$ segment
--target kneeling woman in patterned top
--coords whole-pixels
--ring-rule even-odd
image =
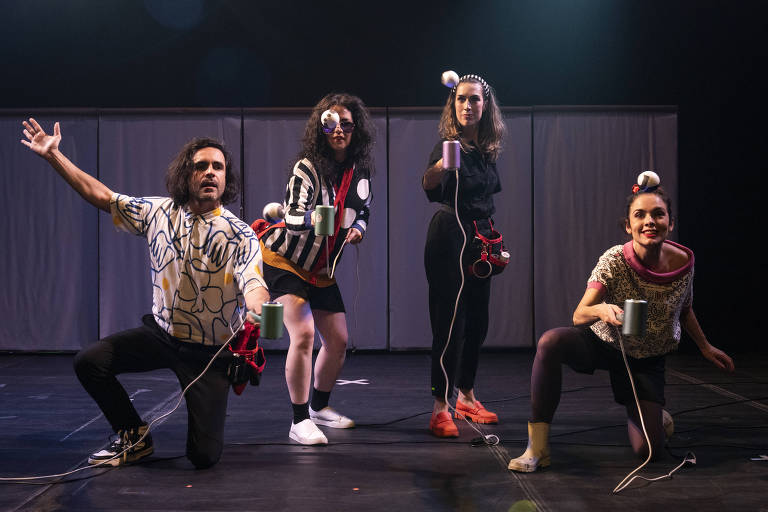
[[[599,259],[589,278],[587,288],[573,315],[574,327],[555,328],[546,332],[539,339],[531,377],[531,417],[528,427],[529,440],[527,450],[509,463],[509,469],[522,472],[532,472],[551,463],[548,443],[549,427],[559,402],[561,390],[561,365],[566,364],[577,372],[592,373],[598,368],[608,370],[615,400],[627,408],[629,438],[635,455],[648,457],[648,447],[641,425],[635,400],[620,349],[621,307],[628,298],[648,301],[647,332],[642,336],[623,336],[623,342],[633,377],[644,422],[654,455],[661,453],[665,438],[664,412],[665,355],[677,349],[682,326],[697,345],[703,356],[721,369],[732,371],[735,365],[729,356],[709,343],[700,326],[692,308],[692,291],[694,268],[694,256],[692,250],[666,239],[674,226],[670,201],[662,188],[657,186],[640,188],[636,185],[628,198],[624,218],[625,230],[633,240],[608,249]]]
[[[274,229],[262,240],[264,244],[264,275],[271,297],[284,305],[284,321],[290,337],[285,373],[294,416],[289,434],[290,438],[301,444],[327,444],[327,439],[315,424],[336,428],[352,428],[355,422],[328,407],[329,396],[344,363],[348,336],[344,304],[332,271],[344,245],[362,242],[368,223],[373,140],[371,120],[364,104],[359,98],[346,94],[328,94],[315,106],[306,125],[301,150],[286,187],[285,206],[285,226]],[[313,227],[320,219],[315,210],[321,205],[334,206],[336,213],[332,236],[316,236]],[[322,344],[314,367],[314,391],[309,404],[309,391],[315,328],[320,332]]]

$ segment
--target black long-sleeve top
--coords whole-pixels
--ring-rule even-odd
[[[462,148],[460,156],[458,210],[460,217],[465,220],[469,220],[490,218],[495,212],[495,208],[492,195],[501,191],[501,186],[495,163],[488,160],[482,152],[472,145],[470,151],[466,152]],[[454,172],[446,170],[443,174],[440,184],[432,189],[424,190],[430,202],[438,202],[454,207],[455,185],[456,181]],[[428,166],[433,166],[442,156],[442,140],[435,145],[430,157]]]

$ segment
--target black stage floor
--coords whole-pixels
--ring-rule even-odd
[[[349,357],[330,404],[358,421],[358,428],[344,431],[325,429],[331,444],[325,447],[302,447],[288,440],[291,412],[284,380],[284,355],[271,353],[261,387],[249,387],[241,397],[231,394],[226,429],[226,444],[221,462],[209,470],[195,471],[185,457],[186,414],[183,406],[154,429],[155,454],[141,464],[115,469],[82,471],[58,483],[16,484],[0,483],[0,510],[272,510],[327,511],[402,510],[517,511],[625,510],[768,511],[768,460],[751,460],[768,453],[768,355],[737,355],[734,375],[721,374],[696,354],[678,354],[670,358],[667,373],[667,408],[675,418],[676,432],[663,459],[648,466],[641,474],[648,476],[664,475],[679,463],[687,450],[695,452],[697,464],[681,468],[671,480],[636,484],[617,496],[610,491],[638,464],[627,443],[624,410],[612,401],[607,375],[602,371],[591,377],[565,370],[563,398],[552,428],[552,467],[540,473],[519,475],[505,469],[510,457],[519,455],[525,448],[531,352],[484,353],[476,389],[478,397],[502,418],[498,426],[482,426],[484,432],[498,434],[502,443],[495,447],[471,446],[477,434],[462,422],[458,440],[436,440],[426,431],[432,404],[428,392],[428,354],[356,354]],[[71,372],[71,355],[0,355],[0,477],[9,477],[61,473],[83,465],[87,455],[106,444],[109,426]],[[170,370],[120,377],[145,419],[155,418],[174,405],[180,390]]]

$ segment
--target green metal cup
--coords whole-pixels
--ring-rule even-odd
[[[315,210],[315,223],[314,227],[316,236],[329,236],[334,234],[334,227],[335,213],[334,206],[318,205]]]
[[[263,304],[262,307],[261,318],[260,337],[266,339],[280,339],[283,335],[283,307],[282,303],[270,301]]]

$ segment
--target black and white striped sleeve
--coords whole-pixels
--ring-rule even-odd
[[[293,172],[286,188],[286,196],[285,200],[286,208],[285,220],[286,228],[291,231],[304,231],[311,228],[311,214],[314,207],[314,195],[318,189],[317,178],[309,160],[303,159],[294,166]]]

